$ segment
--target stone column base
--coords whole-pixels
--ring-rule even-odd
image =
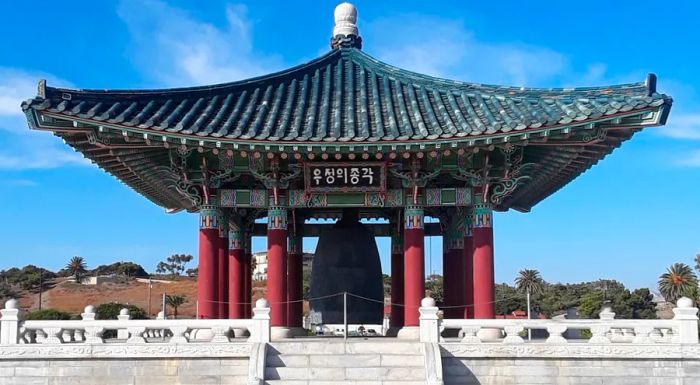
[[[399,339],[406,340],[413,340],[418,341],[420,338],[420,328],[417,326],[406,326],[399,329],[399,330],[396,337]]]
[[[271,327],[270,336],[271,340],[278,340],[282,339],[291,338],[293,337],[292,333],[292,329],[288,327],[278,326],[273,326]]]

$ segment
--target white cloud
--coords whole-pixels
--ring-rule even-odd
[[[157,82],[159,86],[185,86],[211,84],[239,80],[266,73],[281,68],[281,62],[278,58],[257,53],[252,49],[251,27],[246,15],[246,7],[239,5],[226,5],[226,25],[220,28],[210,23],[197,20],[186,12],[156,0],[145,1],[124,0],[119,3],[118,14],[127,26],[132,40],[131,53],[137,67],[145,74]]]
[[[28,71],[14,68],[0,67],[0,140],[3,144],[0,148],[0,170],[17,170],[55,168],[70,165],[90,164],[79,155],[71,151],[56,138],[49,133],[30,131],[20,106],[22,101],[35,96],[38,79],[48,79],[52,84],[62,86],[71,86],[68,82],[45,73]]]
[[[462,20],[446,19],[422,15],[400,15],[395,17],[380,19],[364,24],[361,30],[369,52],[376,54],[378,58],[392,65],[435,76],[466,80],[474,82],[520,86],[551,86],[553,81],[560,85],[577,85],[584,81],[599,81],[604,77],[606,69],[605,64],[594,63],[589,66],[586,73],[576,74],[571,67],[569,58],[565,55],[545,47],[530,44],[494,42],[482,40],[466,27]]]
[[[694,113],[696,114],[672,114],[669,118],[668,125],[661,129],[660,133],[666,136],[677,139],[683,139],[700,140],[700,114]]]
[[[695,167],[700,167],[700,150],[696,150],[688,154],[682,159],[680,159],[679,164],[684,166]]]
[[[0,180],[0,185],[10,186],[15,187],[32,187],[40,185],[36,182],[36,181],[28,179],[8,179],[4,180]]]

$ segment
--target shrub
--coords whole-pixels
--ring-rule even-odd
[[[66,312],[61,311],[54,309],[40,309],[42,310],[37,310],[26,313],[24,317],[27,320],[69,320],[73,318],[71,314]]]
[[[105,320],[116,319],[120,312],[123,307],[129,309],[130,319],[147,319],[146,312],[141,308],[137,306],[133,305],[126,305],[119,303],[114,302],[112,303],[107,303],[101,304],[96,307],[96,319]]]

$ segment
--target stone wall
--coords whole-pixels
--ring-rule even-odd
[[[83,385],[141,385],[155,385],[186,384],[191,385],[218,384],[247,384],[249,358],[207,358],[149,359],[142,358],[138,359],[37,359],[0,360],[0,385]]]
[[[700,385],[700,360],[668,359],[628,359],[592,358],[546,359],[524,358],[460,358],[443,356],[442,361],[444,381],[445,385],[505,385],[512,384],[523,385],[527,384],[578,385]]]

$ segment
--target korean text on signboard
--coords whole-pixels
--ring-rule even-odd
[[[385,167],[383,163],[330,163],[309,163],[306,165],[305,176],[306,189],[310,191],[379,191],[383,189],[385,185]]]

